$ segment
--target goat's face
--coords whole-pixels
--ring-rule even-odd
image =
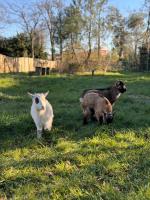
[[[46,106],[46,99],[44,95],[42,94],[35,94],[33,100],[34,105],[35,103],[36,110],[41,111],[41,110],[45,110]]]
[[[127,90],[125,84],[121,81],[117,81],[115,85],[119,91],[121,93],[127,92],[125,91]]]
[[[38,93],[34,94],[28,93],[30,97],[31,95],[32,99],[32,100],[34,104],[37,111],[45,110],[46,106],[46,96],[48,95],[48,91],[47,93]]]
[[[104,113],[105,119],[105,120],[107,124],[112,123],[114,115],[111,111],[110,113]]]

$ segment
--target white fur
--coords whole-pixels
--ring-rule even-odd
[[[83,98],[79,98],[80,103],[83,103]]]
[[[119,93],[116,98],[117,99],[120,97],[121,93]]]
[[[53,112],[53,110],[51,105],[46,99],[46,95],[47,97],[48,93],[42,94],[44,93],[36,94],[32,94],[28,93],[32,98],[33,102],[31,108],[31,115],[35,123],[37,130],[37,138],[41,138],[43,129],[46,130],[50,131],[52,127],[53,117],[54,117]],[[35,103],[35,99],[37,96],[40,101],[39,100],[39,105]]]

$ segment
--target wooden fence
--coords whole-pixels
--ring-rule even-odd
[[[47,67],[51,69],[55,69],[58,68],[58,61],[53,61],[38,59],[34,59],[26,57],[21,57],[13,58],[15,57],[10,57],[0,54],[0,73],[20,72],[34,72],[36,67]]]

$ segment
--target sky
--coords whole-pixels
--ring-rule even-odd
[[[144,4],[144,0],[109,0],[110,4],[114,5],[115,7],[119,8],[119,9],[123,15],[127,15],[130,11],[137,10],[139,10],[142,6]]]
[[[137,10],[141,8],[144,2],[144,0],[108,0],[108,4],[117,7],[124,16],[128,15],[129,12],[135,10]],[[5,27],[5,28],[0,34],[4,36],[5,37],[10,37],[17,34],[17,32],[20,32],[21,30],[20,26],[19,26],[15,24],[11,24],[11,25]],[[8,4],[14,3],[18,4],[22,4],[22,2],[25,3],[30,1],[31,0],[23,0],[25,1],[19,0],[5,0],[10,3]],[[2,0],[0,0],[0,5],[4,3],[4,1]],[[69,5],[70,0],[66,0],[66,1]],[[33,0],[31,1],[36,1],[37,0]]]

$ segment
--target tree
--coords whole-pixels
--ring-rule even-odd
[[[1,37],[0,40],[0,53],[8,56],[15,57],[19,57],[32,56],[31,47],[32,46],[31,41],[29,37],[26,33],[21,33],[9,38],[5,38]],[[47,56],[46,52],[44,52],[43,42],[41,40],[41,35],[36,35],[35,44],[34,48],[35,56],[36,58],[40,58],[45,59]]]
[[[64,31],[66,39],[66,40],[70,41],[69,42],[68,46],[72,52],[72,54],[75,58],[78,63],[78,58],[77,58],[75,50],[75,46],[79,46],[78,45],[80,39],[79,38],[82,30],[83,24],[84,23],[82,17],[81,13],[80,8],[76,1],[74,1],[70,6],[65,9],[64,26]]]
[[[0,42],[0,53],[8,56],[16,57],[20,57],[24,56],[27,51],[28,45],[28,40],[25,34],[21,33],[22,34],[16,34],[18,35],[10,38],[5,38],[1,37]]]
[[[97,12],[96,19],[96,28],[95,33],[97,40],[97,46],[98,62],[100,58],[100,56],[101,40],[103,36],[104,31],[106,34],[105,26],[105,22],[103,14],[104,10],[105,10],[104,7],[107,3],[109,1],[105,0],[101,0],[97,2],[96,7],[96,14]]]
[[[92,50],[92,41],[94,37],[94,31],[95,23],[96,11],[96,7],[95,5],[96,1],[94,0],[88,0],[86,1],[85,1],[83,6],[84,8],[84,12],[83,16],[84,14],[85,26],[85,33],[87,37],[88,45],[88,52],[87,57],[85,61],[85,62],[87,65],[90,58]]]
[[[130,37],[132,38],[132,42],[134,47],[134,61],[136,66],[137,64],[137,50],[140,45],[141,45],[144,31],[144,14],[140,12],[134,12],[136,13],[132,13],[128,18],[127,24],[130,32]]]
[[[31,42],[31,47],[32,57],[34,60],[35,54],[35,46],[34,48],[35,38],[36,32],[39,31],[40,28],[38,27],[41,27],[40,20],[41,15],[40,14],[39,10],[37,10],[35,4],[30,5],[28,4],[20,6],[20,5],[13,4],[9,4],[9,8],[11,16],[11,17],[15,18],[13,20],[20,25],[23,29],[23,31],[27,33],[29,37]]]
[[[139,49],[140,51],[140,69],[143,70],[148,70],[146,71],[150,70],[150,0],[145,0],[145,4],[143,5],[145,5],[144,9],[145,17],[144,22],[145,20],[145,28],[143,36],[143,42]]]
[[[35,43],[34,41],[35,45],[34,44],[35,48],[35,56],[36,58],[47,59],[48,54],[45,52],[45,33],[44,31],[40,31],[39,29],[35,35]]]
[[[118,49],[119,60],[122,60],[125,48],[126,41],[127,39],[128,33],[126,29],[126,21],[125,19],[121,14],[118,9],[114,7],[110,7],[109,10],[109,12],[107,17],[108,21],[107,19],[108,28],[113,34],[113,42],[114,46]]]
[[[49,0],[45,0],[38,3],[38,8],[41,14],[43,22],[45,26],[48,31],[49,35],[50,43],[51,50],[52,60],[55,60],[55,42],[56,26],[56,18],[57,12],[56,5],[57,1]]]
[[[147,9],[148,15],[147,13],[148,18],[147,16],[147,21],[146,36],[146,40],[147,54],[147,67],[146,67],[148,71],[150,68],[149,64],[150,62],[150,0],[145,0],[145,5]]]

